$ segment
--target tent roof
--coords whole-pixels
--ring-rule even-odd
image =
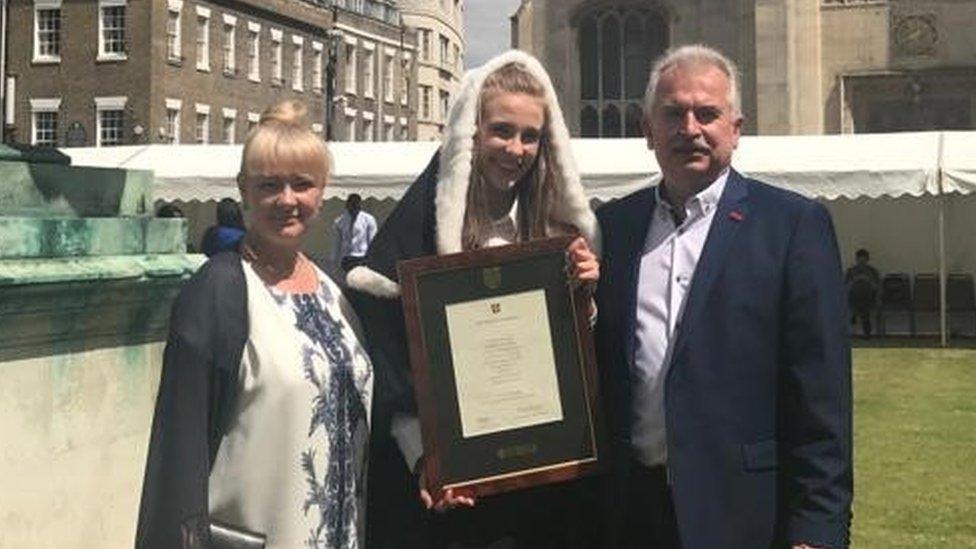
[[[938,194],[940,165],[944,172],[943,191],[967,194],[976,190],[976,132],[929,132],[921,133],[869,134],[814,136],[743,136],[732,165],[745,174],[810,196],[830,199],[845,198]],[[78,165],[154,170],[157,182],[155,198],[169,201],[218,200],[224,197],[238,197],[235,178],[240,164],[241,145],[145,145],[108,148],[82,148],[62,149]],[[410,142],[358,143],[338,142],[330,144],[335,163],[329,192],[342,198],[353,192],[376,198],[398,198],[426,165],[437,148],[438,142]],[[584,185],[591,197],[604,200],[620,197],[645,186],[660,177],[659,168],[643,139],[574,139],[573,146]]]

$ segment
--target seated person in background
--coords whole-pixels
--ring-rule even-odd
[[[856,323],[860,319],[864,337],[872,337],[871,313],[875,307],[877,296],[880,286],[880,276],[878,270],[868,264],[870,257],[869,252],[865,249],[858,249],[855,255],[855,264],[846,271],[845,280],[848,291],[848,299],[851,312],[851,324]]]
[[[377,223],[374,217],[361,209],[362,198],[359,194],[353,193],[348,196],[345,206],[347,210],[333,221],[334,238],[332,263],[346,272],[357,266],[365,264],[365,258],[368,247],[377,232]]]
[[[230,198],[224,198],[218,203],[216,212],[217,224],[208,228],[204,235],[201,246],[201,250],[207,257],[211,257],[222,251],[238,251],[241,242],[245,234],[242,211],[237,202]]]
[[[165,204],[158,209],[156,216],[158,218],[183,218],[185,217],[181,209],[177,206],[173,204]]]

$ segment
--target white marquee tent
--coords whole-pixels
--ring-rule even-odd
[[[976,132],[928,132],[884,134],[743,137],[733,163],[740,172],[827,202],[834,217],[845,261],[860,247],[871,249],[873,262],[886,272],[939,272],[943,281],[947,272],[976,272],[976,239],[972,238],[976,207]],[[107,148],[62,149],[78,165],[154,170],[157,184],[154,194],[156,200],[185,203],[215,201],[225,197],[238,198],[235,179],[240,164],[241,145],[148,145]],[[330,186],[331,198],[342,198],[353,192],[376,199],[397,199],[428,162],[439,144],[432,142],[395,142],[391,143],[332,143],[330,147],[335,163]],[[575,139],[573,145],[582,179],[591,198],[603,201],[619,198],[660,178],[658,167],[642,139]],[[945,288],[943,283],[939,332],[946,338]]]

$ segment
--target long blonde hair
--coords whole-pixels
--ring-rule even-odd
[[[551,139],[549,127],[549,109],[545,108],[545,124],[539,144],[539,150],[533,166],[517,184],[518,205],[517,218],[517,241],[523,241],[546,237],[548,233],[550,212],[557,183],[551,160]],[[487,184],[482,176],[481,162],[476,149],[472,161],[472,168],[468,188],[462,233],[462,248],[466,250],[477,248],[485,241],[491,221],[487,211]],[[493,93],[518,93],[545,100],[545,87],[520,63],[509,63],[488,75],[480,91],[478,101],[478,125],[484,117],[485,98]]]

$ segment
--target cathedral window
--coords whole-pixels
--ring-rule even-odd
[[[641,135],[640,126],[644,90],[652,62],[669,46],[669,27],[663,13],[650,9],[605,7],[585,14],[580,20],[577,27],[580,79],[580,128],[582,137],[636,137]]]

